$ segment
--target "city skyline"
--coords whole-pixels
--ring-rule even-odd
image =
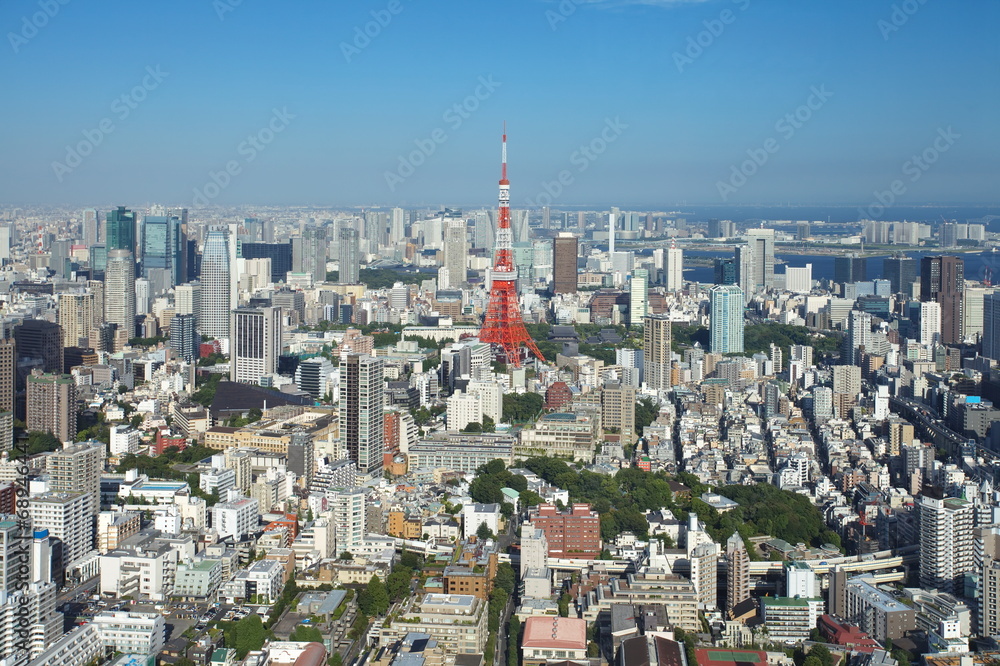
[[[339,7],[315,4],[289,13],[228,1],[172,4],[169,9],[110,2],[94,8],[62,4],[39,28],[26,8],[8,7],[0,12],[0,24],[7,26],[10,81],[34,101],[8,111],[20,133],[8,139],[0,200],[13,205],[88,204],[95,200],[163,200],[178,205],[371,205],[488,204],[496,158],[495,137],[505,119],[509,124],[513,208],[605,205],[609,201],[633,207],[775,203],[882,205],[933,203],[992,204],[999,136],[985,111],[998,96],[985,67],[997,54],[988,29],[1000,10],[992,3],[918,4],[912,13],[896,12],[892,3],[847,2],[823,7],[781,1],[764,6],[749,0],[686,2],[550,2],[527,0],[496,6],[436,5],[431,9],[400,1]],[[81,33],[127,34],[140,24],[145,36],[126,55],[76,47]],[[160,48],[180,33],[194,46],[183,51]],[[456,57],[463,37],[472,34],[478,47]]]

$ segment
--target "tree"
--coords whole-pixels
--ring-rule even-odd
[[[544,503],[544,499],[534,491],[526,490],[520,493],[519,499],[522,507],[528,507],[537,506]]]
[[[354,558],[353,554],[349,551],[344,551],[340,554],[339,559],[345,561],[352,561]]]
[[[238,659],[243,659],[249,652],[261,649],[268,637],[268,633],[264,627],[261,617],[254,613],[233,624],[229,630],[224,633],[225,641],[227,646],[236,649]]]
[[[368,616],[363,612],[359,612],[356,617],[348,636],[351,640],[356,640],[362,636],[367,631],[370,620]],[[361,599],[359,595],[359,606]]]
[[[505,590],[509,594],[513,594],[516,583],[514,570],[511,564],[505,562],[499,564],[494,581],[494,586]]]
[[[495,427],[496,425],[494,419],[488,415],[484,415],[482,423],[482,432],[487,433],[491,433],[495,432]]]
[[[481,423],[477,422],[470,422],[463,428],[462,432],[467,433],[483,433],[483,427]]]
[[[509,519],[513,515],[514,511],[514,505],[511,503],[506,501],[501,503],[501,514],[505,519]]]
[[[564,617],[569,617],[569,610],[572,599],[571,595],[568,593],[563,593],[560,597],[558,601],[558,608],[559,616]]]
[[[343,659],[339,652],[334,652],[328,660],[328,666],[343,666]]]
[[[488,526],[485,522],[481,522],[476,531],[477,538],[483,540],[493,538],[494,535],[492,530]]]
[[[388,593],[385,586],[377,576],[373,574],[366,588],[360,593],[358,602],[360,609],[365,616],[378,616],[384,614],[388,609],[390,603]]]
[[[802,666],[822,666],[822,662],[819,658],[812,656],[808,656],[803,662]]]
[[[396,565],[387,577],[386,584],[386,588],[390,601],[394,602],[404,597],[409,589],[412,575],[412,570],[402,566]]]
[[[822,644],[817,644],[812,646],[809,652],[809,657],[814,657],[818,659],[822,666],[833,666],[834,662],[833,658],[828,648]]]
[[[298,642],[323,642],[323,637],[319,629],[313,626],[305,624],[298,624],[289,637],[289,641]]]

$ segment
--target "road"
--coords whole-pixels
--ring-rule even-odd
[[[95,576],[85,581],[75,588],[65,590],[58,594],[56,600],[56,607],[60,606],[73,599],[81,593],[91,596],[97,588],[100,581],[100,576]]]

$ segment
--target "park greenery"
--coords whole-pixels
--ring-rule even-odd
[[[210,507],[219,501],[218,495],[213,493],[206,493],[200,489],[198,475],[192,472],[184,472],[176,468],[175,465],[191,464],[216,454],[217,450],[201,446],[191,446],[181,450],[176,447],[169,447],[161,455],[155,456],[128,454],[122,457],[116,471],[122,473],[133,469],[154,479],[163,479],[183,481],[187,482],[193,495],[204,499]]]
[[[793,544],[802,543],[813,546],[821,546],[828,543],[840,548],[840,536],[827,528],[819,511],[807,497],[766,484],[750,486],[732,485],[715,488],[700,483],[692,474],[680,473],[675,478],[663,472],[649,472],[636,468],[625,468],[610,476],[573,468],[564,461],[545,457],[536,457],[516,462],[514,466],[527,468],[549,483],[569,491],[570,502],[588,502],[601,516],[601,537],[609,541],[627,530],[644,539],[649,537],[645,511],[668,509],[683,523],[691,513],[696,514],[716,541],[723,542],[737,531],[747,542],[751,537],[769,535]],[[533,506],[541,500],[535,493],[525,492],[527,483],[523,476],[512,474],[501,461],[495,460],[480,467],[470,487],[470,495],[476,502],[491,503],[503,501],[502,488],[509,487],[521,492],[521,506]],[[714,492],[738,502],[739,506],[721,514],[699,498],[704,492]],[[674,494],[671,490],[670,481],[678,481],[690,488],[690,493]]]
[[[774,323],[767,323],[744,328],[744,351],[741,355],[752,355],[759,352],[769,353],[771,343],[781,348],[784,358],[789,359],[791,345],[805,345],[813,347],[815,354],[819,356],[838,352],[841,340],[835,336],[815,333],[806,327]],[[693,347],[697,342],[705,351],[710,351],[710,343],[709,328],[702,326],[674,325],[672,329],[672,347],[675,352],[682,353],[685,348]]]
[[[521,394],[511,393],[503,395],[503,421],[507,423],[522,423],[534,420],[541,412],[544,406],[544,398],[540,394],[527,392]]]
[[[226,376],[217,373],[204,376],[199,374],[196,378],[196,391],[192,394],[191,398],[193,402],[209,407],[213,401],[219,384]]]
[[[32,456],[48,452],[56,451],[62,448],[62,442],[50,432],[36,431],[27,432],[26,442],[14,447],[10,454],[10,458],[16,458],[23,455]]]
[[[393,287],[396,282],[401,282],[405,284],[419,284],[425,280],[434,278],[434,274],[397,271],[389,269],[368,269],[359,270],[359,281],[370,289],[384,289]],[[327,271],[326,282],[337,282],[339,278],[339,271]]]

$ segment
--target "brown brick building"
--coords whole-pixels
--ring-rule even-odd
[[[575,504],[561,514],[554,505],[544,504],[533,510],[530,517],[532,524],[544,532],[549,548],[549,556],[553,557],[579,559],[596,559],[601,553],[600,515],[592,510],[589,504]]]

